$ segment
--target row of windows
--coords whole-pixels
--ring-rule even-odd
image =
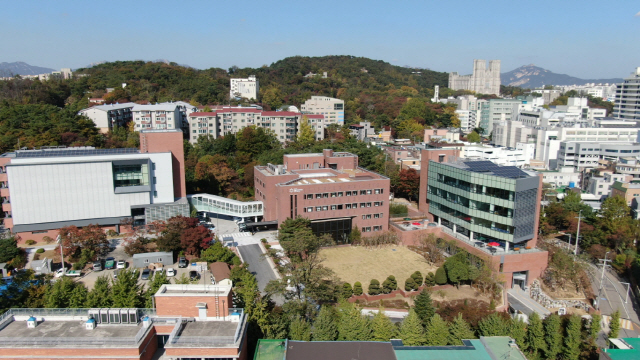
[[[378,194],[383,194],[385,189],[368,189],[366,190],[359,190],[361,191],[356,190],[343,192],[321,193],[313,194],[305,194],[304,197],[305,200],[310,200],[314,198],[318,199],[319,198],[323,198],[349,196],[365,195]]]
[[[362,232],[370,232],[372,231],[372,227],[362,227],[361,233]],[[373,231],[382,231],[382,226],[373,226]]]
[[[316,206],[315,208],[315,212],[332,210],[355,209],[359,208],[358,207],[358,203],[350,203],[348,204],[339,204],[320,206]],[[361,203],[359,204],[360,208],[365,208],[374,206],[375,207],[383,206],[383,201],[379,202],[373,202]],[[314,207],[306,207],[302,210],[305,212],[314,212]]]
[[[382,213],[377,213],[373,214],[366,214],[362,215],[362,218],[363,220],[372,219],[372,216],[374,219],[383,218],[384,216],[384,214]]]

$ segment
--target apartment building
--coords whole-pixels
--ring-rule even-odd
[[[371,125],[370,121],[365,121],[358,124],[349,125],[350,133],[355,138],[360,141],[365,141],[366,137],[371,137],[375,135],[375,129]]]
[[[39,150],[20,150],[0,155],[0,195],[3,201],[2,207],[5,215],[4,226],[20,237],[21,241],[40,240],[45,236],[56,238],[59,228],[71,225],[80,227],[93,224],[118,231],[123,220],[132,220],[137,224],[144,224],[178,215],[189,216],[189,208],[186,198],[183,140],[182,132],[175,130],[149,130],[140,132],[140,149],[131,148],[121,149],[97,149],[90,147],[45,149]]]
[[[559,187],[566,186],[571,188],[580,186],[581,177],[581,173],[577,172],[576,173],[572,167],[568,167],[564,168],[560,168],[558,171],[541,171],[543,182],[553,185],[555,187]]]
[[[325,129],[327,124],[325,122],[325,115],[317,114],[305,114],[302,118],[306,118],[314,132],[316,140],[321,140],[325,139]]]
[[[78,112],[78,115],[85,116],[92,120],[97,128],[103,133],[105,133],[117,126],[123,126],[132,120],[132,108],[137,104],[133,103],[116,104],[100,105],[84,109]]]
[[[243,98],[257,100],[259,92],[259,81],[255,75],[251,75],[247,78],[234,78],[230,79],[230,98]]]
[[[637,67],[630,77],[624,79],[623,83],[617,85],[615,103],[613,113],[617,118],[633,120],[640,120],[640,67]]]
[[[389,212],[389,196],[390,180],[382,175],[369,171],[358,166],[358,157],[350,153],[325,150],[321,153],[284,155],[283,165],[256,166],[254,170],[255,186],[255,199],[263,202],[264,221],[273,221],[280,224],[288,218],[300,216],[310,219],[312,228],[316,234],[330,234],[340,243],[348,243],[348,236],[354,226],[358,227],[365,236],[376,234],[388,230]]]
[[[487,102],[482,104],[480,121],[478,126],[484,129],[485,131],[483,135],[489,135],[493,130],[494,122],[503,121],[507,121],[516,119],[523,101],[522,100],[508,99],[491,99]]]
[[[623,174],[632,175],[633,179],[640,179],[640,162],[637,156],[636,157],[630,156],[632,157],[620,157],[616,163],[615,167],[616,173]]]
[[[135,124],[135,131],[146,130],[182,129],[182,117],[181,110],[177,104],[167,103],[162,104],[148,105],[141,105],[137,104],[131,109],[133,120]]]
[[[325,124],[337,123],[335,124],[344,125],[344,101],[339,99],[322,96],[313,96],[302,105],[301,106],[301,110],[303,114],[308,114],[325,115]]]
[[[558,156],[558,167],[572,167],[578,172],[588,168],[594,168],[598,166],[600,160],[605,160],[618,162],[620,158],[628,157],[633,154],[640,155],[640,143],[635,142],[633,143],[629,142],[625,143],[621,142],[603,142],[581,141],[560,141]]]
[[[640,183],[635,183],[615,181],[612,186],[611,191],[611,196],[620,196],[625,199],[628,206],[631,206],[634,199],[640,199]]]
[[[598,198],[596,199],[602,200],[610,196],[614,182],[619,182],[626,183],[632,181],[632,176],[627,174],[619,174],[607,169],[593,169],[589,172],[585,172],[582,181],[582,189]]]
[[[247,352],[247,326],[246,315],[242,308],[233,308],[232,285],[189,285],[162,285],[153,297],[155,308],[32,309],[10,309],[0,317],[0,359],[36,358],[59,359],[81,358],[88,359],[106,358],[113,359],[131,359],[146,360],[163,358],[180,359],[232,359],[245,360],[250,358]]]
[[[460,142],[460,134],[459,130],[443,129],[424,129],[424,143],[437,142],[448,142],[446,143],[455,142]]]

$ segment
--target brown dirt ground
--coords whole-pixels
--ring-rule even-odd
[[[326,248],[320,251],[320,255],[324,258],[323,264],[334,271],[340,279],[353,285],[357,281],[361,282],[364,291],[367,291],[371,279],[376,279],[382,283],[389,275],[395,275],[399,288],[403,288],[405,280],[416,271],[420,271],[424,277],[429,272],[435,272],[436,268],[428,264],[423,257],[404,246],[387,246],[379,248],[369,248],[358,246]]]
[[[555,299],[562,300],[586,300],[585,294],[581,292],[577,292],[575,289],[569,288],[567,290],[563,290],[559,289],[555,291],[553,291],[543,283],[541,281],[541,287],[544,292],[551,297]]]
[[[55,250],[46,250],[45,252],[38,254],[34,254],[39,256],[39,259],[44,259],[45,257],[52,260],[55,264],[55,262],[60,262],[60,252]]]
[[[459,289],[455,288],[452,288],[432,291],[431,296],[434,301],[448,301],[466,299],[474,299],[485,302],[490,303],[490,298],[486,296],[481,294],[475,289],[468,285],[461,285]],[[443,298],[440,293],[443,292],[445,296]]]

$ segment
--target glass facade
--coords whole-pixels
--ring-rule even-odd
[[[468,237],[473,233],[473,240],[492,241],[505,241],[513,243],[519,243],[534,238],[535,217],[539,180],[534,177],[516,179],[494,175],[490,173],[474,172],[462,167],[430,161],[428,171],[427,198],[430,213],[440,218],[441,224]]]
[[[325,221],[311,222],[311,228],[316,236],[320,236],[326,234],[330,234],[336,242],[338,244],[345,244],[349,243],[349,235],[351,231],[352,227],[352,218],[347,218],[345,219],[341,219],[331,220]]]
[[[114,183],[115,187],[142,186],[149,185],[149,173],[148,164],[119,165],[114,164],[113,169]]]

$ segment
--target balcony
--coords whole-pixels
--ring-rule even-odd
[[[11,204],[9,203],[3,203],[2,206],[2,211],[6,212],[4,213],[11,212]]]

